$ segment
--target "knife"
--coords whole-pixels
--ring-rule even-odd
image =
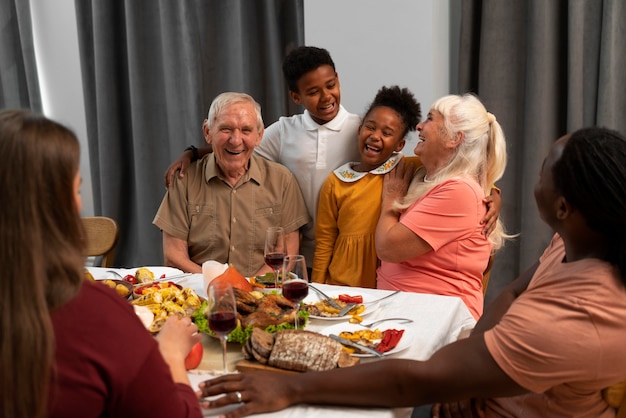
[[[383,354],[371,348],[346,339],[334,334],[330,334],[329,337],[338,342],[346,346],[350,346],[357,349],[362,351],[376,356],[377,357],[382,358]]]

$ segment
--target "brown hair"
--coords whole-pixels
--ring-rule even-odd
[[[73,183],[78,170],[80,151],[77,139],[69,129],[42,116],[23,110],[0,111],[0,155],[3,159],[0,169],[0,195],[4,201],[0,213],[0,264],[2,271],[0,278],[0,415],[8,417],[44,417],[46,413],[53,370],[55,340],[50,315],[51,310],[64,304],[76,295],[83,280],[84,258],[84,233],[75,201]]]

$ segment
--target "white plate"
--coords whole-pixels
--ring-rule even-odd
[[[392,322],[386,322],[375,328],[381,331],[388,329],[404,330],[404,332],[401,339],[394,349],[393,349],[382,354],[385,356],[392,355],[407,349],[414,344],[417,334],[412,327],[407,327],[406,324],[395,324]],[[352,332],[360,330],[364,330],[367,328],[357,325],[359,324],[344,323],[340,324],[336,324],[319,331],[322,334],[327,336],[331,334],[339,335],[342,332]],[[359,357],[374,357],[374,355],[366,353],[362,354],[353,353],[352,356]]]
[[[96,280],[109,279],[120,279],[108,271],[115,271],[123,277],[130,274],[134,275],[136,271],[139,267],[131,268],[115,268],[93,267],[86,267]],[[159,279],[164,273],[166,277],[182,274],[183,271],[175,268],[159,266],[145,266],[154,273],[155,279]]]
[[[363,299],[363,304],[365,305],[365,309],[359,316],[366,316],[374,312],[379,308],[379,304],[377,303],[370,305],[367,304],[380,298],[380,296],[374,289],[370,290],[366,289],[349,289],[344,288],[328,290],[320,289],[327,295],[332,298],[336,298],[341,294],[347,294],[351,296],[356,296],[361,295]],[[309,289],[309,295],[303,300],[303,304],[312,304],[325,299],[319,295],[316,291]],[[347,320],[353,316],[349,315],[331,317],[310,315],[309,318],[330,321]]]

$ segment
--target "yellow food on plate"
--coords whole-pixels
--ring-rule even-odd
[[[190,288],[179,289],[178,287],[167,287],[163,288],[159,288],[142,295],[131,302],[134,305],[147,307],[154,314],[154,318],[151,324],[147,329],[151,332],[156,333],[160,331],[166,319],[172,315],[185,316],[189,316],[201,306],[202,302],[200,298],[194,290]]]
[[[326,300],[321,300],[311,304],[304,304],[302,309],[309,311],[311,315],[322,317],[338,317],[340,309],[334,307]],[[365,311],[365,306],[361,304],[357,304],[345,315],[357,316],[361,314]],[[346,303],[336,298],[330,298],[334,301],[341,307],[345,307]]]
[[[155,280],[155,276],[154,274],[150,269],[143,267],[136,269],[135,276],[137,283],[149,283]]]
[[[95,280],[94,276],[87,270],[85,270],[84,274],[84,278],[89,281],[94,282]]]
[[[352,341],[361,345],[373,348],[381,341],[384,335],[383,332],[377,329],[372,330],[368,329],[363,330],[353,331],[344,331],[339,333],[339,337],[343,338],[347,340]],[[355,348],[343,346],[343,350],[351,354],[356,352]]]
[[[121,297],[127,298],[131,295],[132,291],[132,286],[129,284],[120,280],[105,279],[103,280],[98,280],[97,282],[109,287],[117,292]]]

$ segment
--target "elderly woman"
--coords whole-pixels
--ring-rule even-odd
[[[376,232],[376,249],[382,262],[377,274],[377,287],[381,289],[400,289],[404,291],[457,296],[461,297],[475,318],[479,318],[483,308],[482,276],[492,251],[501,247],[505,234],[499,220],[494,231],[487,237],[482,232],[481,220],[486,210],[483,199],[503,173],[506,165],[506,147],[503,133],[496,119],[475,96],[467,94],[463,96],[446,96],[436,101],[431,108],[425,121],[417,125],[420,140],[414,151],[423,164],[408,185],[413,171],[400,165],[397,171],[387,174],[385,181],[381,213]]]

